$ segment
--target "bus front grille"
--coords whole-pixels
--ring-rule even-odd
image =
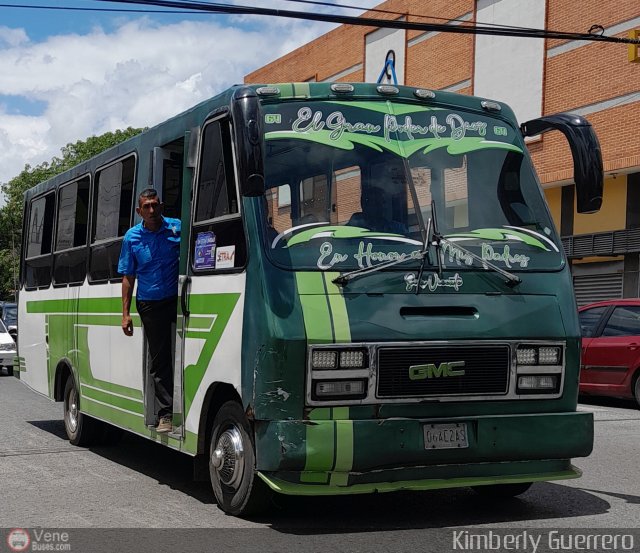
[[[479,346],[471,345],[403,347],[383,347],[379,349],[377,361],[377,396],[382,398],[407,397],[488,395],[506,394],[508,390],[510,359],[510,348],[506,345]]]

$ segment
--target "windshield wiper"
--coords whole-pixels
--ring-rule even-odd
[[[345,273],[335,278],[332,282],[339,285],[344,285],[357,276],[373,273],[385,268],[391,267],[404,262],[417,259],[421,259],[420,272],[421,276],[424,269],[425,258],[428,258],[429,239],[431,223],[429,219],[429,227],[425,226],[424,219],[421,211],[417,192],[409,164],[407,160],[403,158],[403,164],[409,190],[414,205],[414,209],[419,228],[423,239],[422,250],[416,253],[414,251],[410,257],[381,263],[370,267],[365,267]]]
[[[507,271],[487,260],[482,258],[474,253],[456,243],[453,242],[441,236],[439,238],[439,242],[446,244],[450,247],[459,249],[463,252],[479,262],[483,265],[491,269],[505,277],[507,286],[514,286],[521,283],[522,279],[516,275],[508,271]]]
[[[412,252],[412,254],[405,258],[388,261],[377,264],[370,267],[365,267],[344,273],[332,280],[333,283],[340,285],[345,285],[351,280],[359,276],[376,272],[382,269],[387,268],[409,261],[419,259],[423,260],[428,254],[428,244],[426,249],[416,252]]]
[[[512,287],[523,282],[518,276],[501,268],[487,260],[486,260],[462,246],[447,239],[439,232],[436,214],[436,206],[435,201],[432,201],[431,208],[433,223],[433,236],[430,242],[435,246],[438,268],[438,276],[442,277],[443,264],[442,257],[442,244],[446,244],[451,248],[456,248],[465,254],[482,264],[483,267],[487,267],[491,269],[505,277],[507,286]]]

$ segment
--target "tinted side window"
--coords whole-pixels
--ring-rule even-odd
[[[603,330],[602,336],[635,336],[640,335],[640,306],[618,306],[613,311],[608,321]]]
[[[606,305],[602,307],[597,307],[584,310],[579,313],[579,317],[581,330],[581,335],[584,337],[593,337],[602,316],[608,308]]]
[[[231,214],[238,213],[238,202],[232,164],[230,130],[228,123],[223,125],[219,122],[213,122],[206,126],[203,135],[203,143],[198,180],[197,201],[195,223]]]
[[[27,288],[37,288],[48,287],[51,282],[51,268],[52,262],[51,258],[53,231],[54,226],[55,194],[51,192],[31,202],[26,240],[25,283]]]
[[[87,243],[90,180],[88,176],[77,181],[63,186],[59,189],[53,279],[55,285],[84,282],[86,274],[87,251],[85,247]]]
[[[133,195],[135,187],[135,156],[130,156],[96,172],[95,185],[93,195],[94,201],[91,240],[92,244],[89,265],[89,282],[101,282],[120,279],[117,269],[122,237],[130,227],[133,207]]]
[[[108,167],[96,173],[96,184],[94,194],[94,220],[92,238],[92,242],[122,237],[129,228],[131,220],[133,192],[135,171],[135,158],[131,156]]]
[[[89,188],[89,176],[60,188],[59,193],[58,211],[56,237],[56,252],[72,248],[86,245],[87,224],[88,220]]]
[[[233,169],[233,158],[231,152],[231,136],[229,123],[225,121],[216,121],[206,125],[203,136],[197,187],[196,207],[191,240],[191,264],[194,272],[231,271],[242,268],[246,265],[247,253],[246,239],[242,220],[239,216],[239,203]]]

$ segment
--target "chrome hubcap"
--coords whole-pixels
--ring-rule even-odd
[[[219,477],[222,484],[235,488],[237,487],[242,478],[244,469],[244,452],[241,434],[237,427],[231,426],[220,435],[215,448],[211,455],[211,463]]]
[[[78,424],[78,409],[77,394],[75,389],[72,389],[69,394],[68,398],[67,415],[68,425],[71,432],[75,432],[77,428]]]

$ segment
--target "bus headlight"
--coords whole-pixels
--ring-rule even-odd
[[[314,381],[314,399],[330,399],[334,398],[347,399],[363,399],[366,395],[366,380],[362,379],[352,380],[330,380]]]
[[[342,350],[324,349],[314,349],[311,355],[311,368],[315,370],[346,369],[361,369],[366,367],[366,354],[364,349],[346,349]]]
[[[333,369],[337,367],[337,352],[330,350],[314,350],[312,354],[312,369]]]
[[[517,393],[521,394],[534,393],[556,392],[558,387],[558,375],[549,375],[545,374],[543,375],[527,375],[519,376],[517,382]]]
[[[363,368],[364,366],[365,355],[363,350],[348,350],[340,352],[340,361],[339,359],[340,368]]]
[[[554,365],[560,365],[562,362],[562,349],[560,346],[544,345],[519,345],[516,351],[516,361],[519,366]]]

